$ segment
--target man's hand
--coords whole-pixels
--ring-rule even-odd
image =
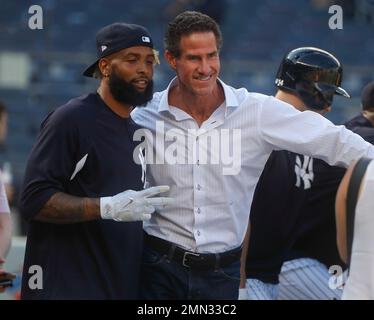
[[[169,186],[156,186],[140,191],[128,190],[111,197],[104,197],[100,198],[100,214],[103,219],[112,219],[116,221],[142,221],[151,219],[151,214],[158,208],[162,208],[173,203],[174,198],[164,197],[153,197],[161,193],[169,191]]]
[[[158,208],[162,208],[172,203],[174,199],[167,197],[153,197],[160,193],[169,191],[169,186],[158,186],[139,191],[127,190],[116,195],[107,197],[95,198],[78,197],[61,192],[53,194],[34,219],[45,222],[58,224],[75,223],[95,220],[100,219],[109,219],[119,221],[142,221],[150,219],[151,214]]]

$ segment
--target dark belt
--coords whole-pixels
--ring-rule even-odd
[[[203,270],[212,269],[216,269],[227,266],[231,264],[236,261],[240,260],[242,246],[229,251],[221,253],[210,254],[206,254],[191,252],[179,247],[175,244],[159,238],[149,235],[145,234],[145,244],[150,248],[156,251],[161,254],[166,255],[170,260],[174,261],[183,266],[187,268],[196,269],[205,269]]]

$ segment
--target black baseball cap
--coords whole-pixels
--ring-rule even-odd
[[[83,73],[83,76],[92,77],[98,61],[104,57],[123,49],[135,46],[145,46],[153,49],[153,42],[149,32],[145,27],[136,24],[120,23],[117,22],[104,27],[97,32],[96,36],[97,56],[97,60],[86,69]]]
[[[362,92],[361,99],[362,104],[362,108],[365,110],[366,109],[374,108],[374,81],[372,81],[365,86]]]

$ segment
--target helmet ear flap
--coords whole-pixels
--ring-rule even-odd
[[[276,77],[275,84],[279,87],[286,89],[293,90],[295,89],[295,82],[297,78],[295,72],[293,64],[285,58],[282,62],[278,70]]]
[[[296,80],[296,78],[292,75],[290,71],[286,71],[285,74],[285,75],[288,79],[287,80],[291,82],[295,82]]]
[[[298,81],[295,85],[295,90],[300,98],[303,102],[309,109],[320,110],[325,109],[327,105],[328,106],[331,105],[331,102],[327,101],[324,95],[315,87],[314,83],[303,80],[304,81]]]

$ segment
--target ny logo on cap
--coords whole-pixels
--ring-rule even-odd
[[[150,38],[146,36],[142,36],[142,41],[145,42],[150,43]]]
[[[103,45],[101,47],[102,52],[106,50],[107,48],[107,46]]]

